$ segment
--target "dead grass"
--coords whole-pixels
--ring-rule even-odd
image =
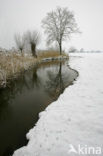
[[[13,77],[15,77],[22,71],[26,70],[35,63],[37,62],[37,59],[34,58],[29,56],[30,57],[24,56],[23,56],[15,54],[8,54],[10,55],[5,54],[1,53],[3,54],[0,54],[0,86],[3,87],[1,86],[5,87],[7,83],[7,81]]]
[[[53,51],[48,50],[44,51],[38,52],[38,56],[39,58],[43,58],[56,57],[60,56],[60,55],[59,51]],[[64,52],[63,51],[62,56],[64,56],[68,57],[68,55]]]

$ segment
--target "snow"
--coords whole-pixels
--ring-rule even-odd
[[[72,86],[66,88],[63,94],[59,98],[59,99],[48,106],[45,111],[41,112],[39,115],[39,119],[36,125],[31,129],[27,135],[27,139],[29,139],[28,145],[21,148],[15,151],[13,156],[73,156],[78,155],[73,152],[69,153],[69,148],[73,145],[77,149],[78,145],[86,146],[99,147],[103,146],[103,83],[102,85],[103,79],[103,54],[82,54],[71,54],[70,61],[69,63],[71,67],[79,72],[79,76]]]

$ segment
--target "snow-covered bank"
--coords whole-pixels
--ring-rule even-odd
[[[14,156],[76,156],[77,154],[73,152],[69,152],[71,145],[77,149],[78,145],[86,146],[98,147],[102,147],[103,141],[103,86],[102,82],[103,78],[103,54],[75,54],[76,57],[70,57],[70,66],[78,71],[79,71],[79,76],[77,81],[71,86],[67,88],[57,101],[48,106],[46,110],[40,114],[40,118],[36,125],[27,135],[29,141],[28,145],[19,149],[15,151]]]

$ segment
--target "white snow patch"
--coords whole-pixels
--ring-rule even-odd
[[[40,113],[39,117],[40,117],[35,127],[29,131],[27,135],[27,139],[29,139],[28,145],[19,149],[15,151],[13,156],[73,156],[77,154],[72,153],[68,153],[70,143],[75,147],[79,145],[95,146],[94,147],[103,145],[103,54],[71,54],[70,62],[70,66],[78,71],[79,71],[79,76],[77,80],[73,85],[67,88],[57,101],[48,106],[44,112]]]

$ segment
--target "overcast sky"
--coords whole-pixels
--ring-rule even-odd
[[[103,4],[103,0],[0,0],[0,47],[6,48],[10,48],[13,46],[15,46],[14,41],[14,34],[17,33],[21,33],[21,34],[27,30],[31,30],[36,29],[41,32],[43,31],[41,27],[41,21],[46,15],[46,13],[56,8],[56,6],[67,7],[71,10],[73,10],[75,14],[75,17],[79,27],[82,32],[82,34],[78,35],[73,35],[73,36],[70,41],[66,41],[65,48],[69,49],[70,46],[74,46],[78,49],[83,48],[86,50],[103,50]],[[43,41],[40,45],[41,48],[44,48],[44,39]],[[42,33],[42,37],[43,39],[43,35]]]

